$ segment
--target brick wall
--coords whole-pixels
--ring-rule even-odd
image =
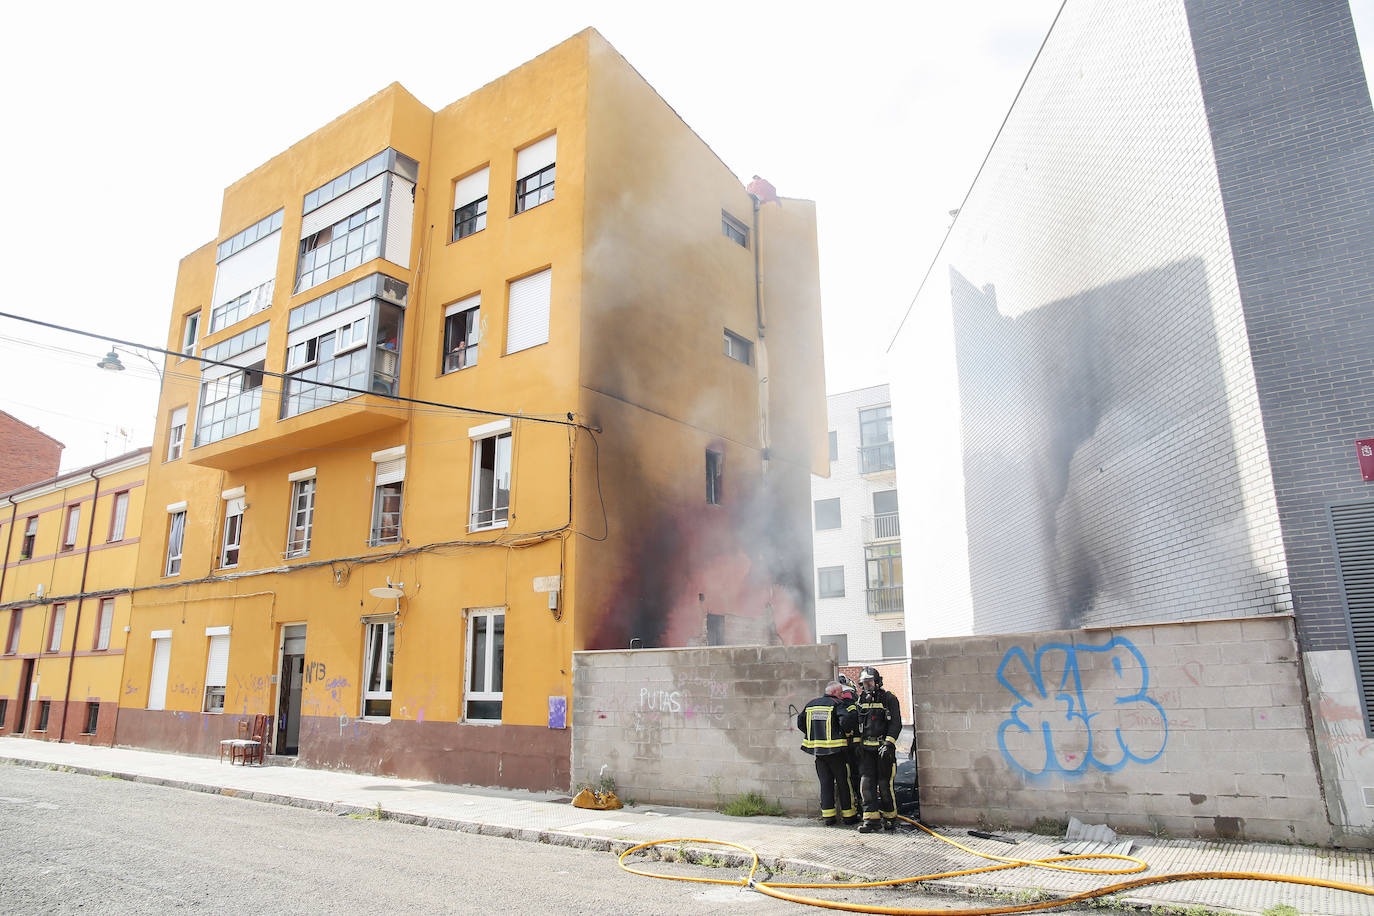
[[[981,819],[1026,828],[1042,818],[1104,823],[1120,831],[1329,844],[1337,837],[1327,819],[1305,707],[1304,684],[1292,617],[1280,617],[932,640],[913,643],[912,676],[916,707],[919,782],[922,814],[936,823],[973,824]]]
[[[1249,336],[1301,639],[1305,650],[1349,649],[1350,643],[1326,509],[1330,504],[1374,498],[1374,486],[1361,480],[1353,441],[1374,435],[1374,217],[1374,117],[1348,3],[1301,0],[1188,0],[1186,5]]]
[[[596,782],[604,771],[623,800],[694,807],[715,807],[751,790],[759,792],[791,813],[815,813],[820,801],[812,758],[802,752],[794,715],[806,702],[820,695],[835,673],[834,648],[829,645],[743,646],[577,652],[573,656],[572,786]]]
[[[5,492],[54,477],[58,474],[63,444],[4,412],[0,412],[0,492]]]

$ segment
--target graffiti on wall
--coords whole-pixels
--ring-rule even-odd
[[[1100,646],[1052,643],[1039,647],[1032,658],[1020,646],[1009,649],[998,666],[997,679],[1015,698],[1008,715],[998,728],[998,745],[1009,766],[1027,776],[1081,776],[1091,769],[1114,773],[1130,763],[1150,764],[1162,755],[1167,741],[1168,722],[1162,705],[1148,694],[1150,670],[1140,650],[1130,640],[1119,636]]]

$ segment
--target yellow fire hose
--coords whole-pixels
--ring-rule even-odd
[[[1215,871],[1176,873],[1134,879],[1053,900],[986,908],[960,910],[892,907],[837,902],[787,893],[778,889],[850,889],[892,886],[1028,866],[1099,875],[1122,875],[1139,873],[1150,867],[1142,859],[1116,854],[1066,855],[1029,860],[994,855],[975,850],[935,832],[914,820],[899,816],[937,839],[978,857],[1000,863],[972,869],[861,883],[787,883],[754,881],[760,862],[756,851],[739,844],[699,838],[674,838],[643,843],[626,850],[617,859],[621,868],[631,873],[647,877],[712,884],[751,887],[764,894],[782,900],[836,910],[897,916],[988,916],[1054,908],[1148,885],[1191,880],[1213,880],[1220,879],[1266,881],[1314,886],[1374,897],[1374,887],[1297,876],[1244,872]],[[626,865],[626,858],[637,851],[661,845],[682,843],[703,844],[734,848],[746,853],[753,859],[748,875],[738,880],[657,874]],[[1106,869],[1069,865],[1063,863],[1089,859],[1111,859],[1134,863],[1129,867]]]

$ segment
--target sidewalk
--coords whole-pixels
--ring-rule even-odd
[[[605,812],[573,808],[567,795],[448,785],[349,773],[280,766],[243,767],[207,758],[7,737],[0,740],[0,763],[37,767],[59,767],[93,775],[112,775],[139,782],[343,813],[382,811],[388,818],[418,825],[619,853],[633,845],[658,839],[703,838],[743,845],[755,850],[766,867],[830,875],[894,878],[972,868],[986,863],[920,832],[865,835],[802,818],[734,818],[710,811],[643,805]],[[1266,844],[1142,838],[1132,854],[1150,864],[1148,875],[1202,871],[1233,871],[1301,876],[1374,887],[1374,852]],[[1191,880],[1139,888],[1117,899],[1140,905],[1203,906],[1240,913],[1259,913],[1278,904],[1288,904],[1307,916],[1374,916],[1374,897],[1317,887],[1256,881]],[[1059,897],[1141,876],[1095,876],[1028,867],[929,882],[952,889],[976,888],[1011,893],[1041,889]],[[1057,855],[1062,839],[1019,833],[1005,834],[1020,842],[1014,846],[970,837],[962,828],[943,831],[965,846],[996,855],[1032,860]],[[720,848],[703,847],[720,857]]]

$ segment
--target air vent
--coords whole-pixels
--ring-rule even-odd
[[[1341,582],[1353,640],[1358,681],[1364,704],[1366,735],[1374,734],[1374,621],[1374,501],[1330,507],[1330,511]],[[1370,805],[1369,790],[1366,790],[1366,803]]]
[[[1366,786],[1362,788],[1365,807],[1374,807],[1374,787]]]

